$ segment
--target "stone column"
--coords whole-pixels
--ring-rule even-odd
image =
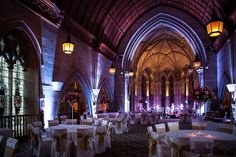
[[[147,81],[146,82],[146,93],[147,103],[148,101],[147,105],[146,110],[149,110],[149,102],[150,104],[149,99],[150,94],[149,83],[151,82]]]
[[[198,70],[197,68],[198,78],[199,86],[202,87],[204,87],[204,81],[203,68],[199,68]]]

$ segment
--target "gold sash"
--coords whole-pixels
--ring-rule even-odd
[[[100,145],[104,144],[104,139],[105,131],[99,131],[101,132],[96,132],[96,135],[100,136],[99,137],[99,143],[98,144]]]
[[[93,133],[86,133],[88,134],[82,133],[77,133],[77,138],[82,138],[80,142],[80,145],[77,145],[81,147],[79,148],[86,150],[87,151],[89,147],[89,137],[90,139],[93,135]]]
[[[59,152],[60,153],[64,151],[66,143],[65,139],[67,139],[67,133],[63,133],[65,134],[56,134],[52,135],[52,137],[56,142],[56,148],[57,152]]]

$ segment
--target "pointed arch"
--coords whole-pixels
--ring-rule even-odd
[[[85,80],[89,80],[87,79],[85,79],[82,74],[78,71],[77,70],[75,71],[68,77],[63,86],[60,94],[60,98],[64,95],[71,86],[70,85],[76,80],[79,85],[80,86],[83,93],[86,99],[86,104],[87,104],[86,108],[88,108],[90,113],[92,113],[92,88],[90,84]]]
[[[99,86],[98,86],[101,92],[101,90],[103,86],[108,95],[108,97],[112,99],[113,101],[114,96],[113,91],[112,93],[111,87],[107,79],[105,78],[104,80],[100,82]],[[100,92],[99,93],[100,95]]]

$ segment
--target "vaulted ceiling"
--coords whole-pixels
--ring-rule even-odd
[[[173,8],[178,9],[190,15],[194,19],[198,21],[203,27],[210,21],[213,8],[213,0],[200,0],[196,1],[192,0],[55,0],[56,4],[60,9],[64,10],[66,15],[69,16],[87,31],[97,38],[96,40],[107,45],[111,49],[116,52],[121,43],[121,42],[125,35],[136,21],[141,18],[146,14],[156,8],[160,6],[167,6]],[[214,0],[215,10],[218,16],[223,19],[227,19],[235,8],[236,4],[236,0]]]

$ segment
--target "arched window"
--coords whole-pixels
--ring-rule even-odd
[[[17,39],[15,38],[13,34],[9,33],[5,35],[1,41],[0,50],[0,95],[1,99],[0,104],[1,112],[0,114],[5,114],[9,115],[14,114],[24,113],[24,81],[24,71],[23,73],[24,65],[24,56],[18,43],[17,44]]]

